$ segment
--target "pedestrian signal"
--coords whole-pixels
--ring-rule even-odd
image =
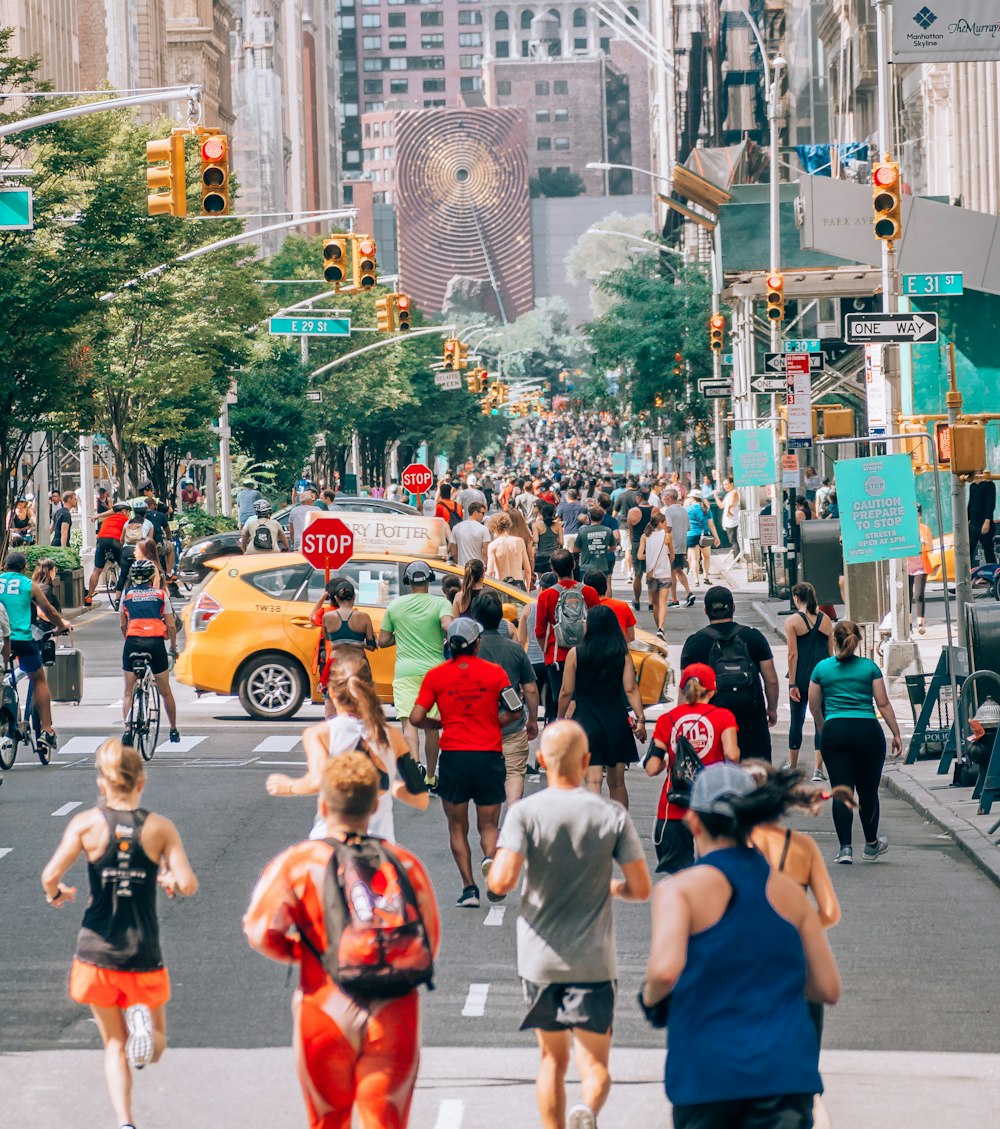
[[[210,134],[201,141],[201,165],[202,215],[227,215],[230,209],[229,191],[228,142],[226,136],[221,134]]]
[[[179,133],[167,138],[146,142],[146,177],[148,193],[147,207],[149,215],[167,214],[177,217],[186,216],[186,192],[184,135]]]

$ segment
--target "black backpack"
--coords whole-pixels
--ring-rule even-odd
[[[262,551],[272,551],[274,547],[272,533],[270,529],[264,521],[260,521],[255,530],[253,536],[253,546],[255,550]]]
[[[714,627],[708,627],[703,630],[714,640],[708,660],[716,675],[717,688],[711,704],[725,708],[735,713],[745,713],[756,706],[760,699],[760,675],[758,665],[750,655],[740,626],[730,634]]]

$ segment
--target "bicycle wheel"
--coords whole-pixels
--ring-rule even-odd
[[[120,608],[121,594],[117,587],[119,579],[119,567],[116,563],[112,562],[105,567],[105,580],[107,593],[111,607],[116,611]]]
[[[143,738],[139,746],[141,754],[146,761],[151,760],[158,744],[161,712],[161,703],[159,690],[151,678],[144,693],[145,713],[143,729]]]
[[[15,717],[9,709],[5,707],[0,711],[0,767],[5,770],[11,769],[15,762],[19,738]]]

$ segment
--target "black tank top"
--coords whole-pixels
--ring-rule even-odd
[[[554,551],[559,548],[561,543],[559,538],[550,525],[546,525],[541,533],[539,534],[537,546],[537,556],[543,559],[549,558]]]
[[[650,520],[653,510],[652,506],[636,505],[641,514],[641,519],[632,528],[632,540],[633,544],[638,545],[644,532]]]
[[[156,898],[158,865],[147,856],[141,845],[140,834],[148,814],[144,809],[121,811],[100,808],[109,830],[109,844],[97,862],[88,862],[90,896],[77,940],[76,957],[83,962],[107,969],[138,972],[154,971],[163,967],[156,910]]]

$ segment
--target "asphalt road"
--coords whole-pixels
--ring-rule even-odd
[[[302,1120],[295,1104],[275,1122],[266,1100],[249,1101],[247,1086],[264,1069],[274,1072],[273,1093],[296,1095],[286,1049],[291,1040],[289,974],[248,950],[240,930],[241,915],[262,865],[311,826],[312,801],[268,798],[263,781],[270,771],[292,771],[302,762],[300,728],[319,708],[309,706],[293,724],[255,724],[229,699],[201,699],[180,689],[182,748],[162,747],[150,764],[147,803],[177,822],[202,883],[197,897],[161,904],[163,941],[174,989],[168,1011],[173,1057],[145,1087],[143,1126],[208,1124],[177,1115],[170,1086],[202,1085],[200,1110],[212,1109],[238,1077],[243,1079],[227,1108],[244,1103],[241,1126],[297,1125]],[[1000,931],[1000,898],[995,887],[944,837],[900,801],[883,796],[883,829],[893,846],[879,863],[834,868],[845,917],[831,935],[845,985],[842,1002],[828,1012],[825,1040],[830,1107],[845,1125],[938,1125],[929,1112],[937,1095],[985,1126],[996,1111],[980,1081],[995,1069],[1000,986],[987,958]],[[61,748],[49,768],[18,761],[0,789],[0,944],[5,959],[0,1004],[0,1085],[15,1098],[10,1113],[44,1128],[85,1109],[108,1124],[95,1054],[99,1043],[93,1021],[66,996],[66,978],[82,905],[52,911],[42,897],[37,876],[73,810],[94,802],[93,750],[103,736],[116,731],[120,645],[114,618],[97,610],[80,619],[76,639],[86,656],[87,700],[83,706],[56,706]],[[443,816],[436,801],[426,815],[397,807],[398,838],[425,860],[441,901],[445,935],[434,992],[426,994],[423,1027],[428,1054],[413,1124],[430,1129],[490,1128],[507,1124],[515,1110],[524,1124],[536,1124],[530,1089],[533,1041],[517,1030],[524,1009],[515,972],[516,895],[500,911],[456,909],[460,885],[448,848]],[[642,1023],[633,1004],[649,944],[648,907],[618,905],[616,911],[621,988],[615,1031],[617,1073],[632,1080],[614,1098],[612,1126],[666,1108],[657,1079],[662,1066],[661,1038]],[[659,784],[632,770],[627,777],[633,816],[648,847]],[[705,622],[697,608],[672,613],[668,638],[675,661],[684,636]],[[828,858],[836,846],[829,814],[798,824],[815,834]],[[38,1084],[57,1069],[66,1085]],[[884,1106],[885,1116],[868,1122],[861,1114]],[[80,865],[70,877],[79,886],[86,878]],[[775,737],[775,758],[785,751],[784,737]]]

